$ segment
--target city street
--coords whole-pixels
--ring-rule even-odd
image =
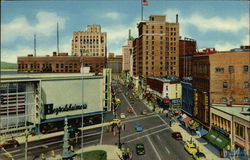
[[[62,153],[63,143],[63,134],[62,136],[52,137],[45,139],[29,142],[28,143],[28,159],[32,159],[36,156],[40,156],[43,153],[48,156],[52,153],[50,153],[53,149],[55,152],[55,154],[60,154]],[[95,129],[84,130],[83,135],[83,147],[86,147],[94,145],[100,144],[101,130],[101,128],[93,128]],[[13,157],[16,160],[24,160],[25,150],[24,151],[25,145],[26,144],[21,144],[19,147],[15,148],[6,149]],[[75,138],[71,139],[71,143],[73,146],[75,150],[80,148],[81,146],[81,139],[79,135],[79,137],[76,144],[76,142]],[[2,150],[0,150],[0,159],[3,160],[7,160],[9,159],[4,157],[1,155],[5,152]]]
[[[171,137],[171,132],[172,132],[168,124],[157,114],[150,112],[148,108],[139,100],[136,100],[130,96],[133,94],[129,93],[127,97],[125,94],[127,91],[124,87],[118,86],[116,90],[116,96],[121,100],[121,104],[119,106],[117,110],[117,115],[120,115],[120,113],[125,113],[127,117],[126,119],[122,120],[122,124],[125,124],[125,130],[121,130],[121,142],[124,148],[129,147],[132,151],[133,155],[133,159],[140,160],[150,160],[154,159],[165,160],[192,160],[191,156],[186,153],[183,146],[183,142],[177,141]],[[110,133],[104,133],[104,137],[103,142],[105,144],[118,144],[118,135],[114,136]],[[136,155],[135,145],[139,143],[143,143],[145,147],[145,155]],[[143,129],[142,132],[135,132],[135,124],[141,124]],[[127,110],[128,107],[133,107],[135,112],[131,113],[128,113]],[[141,115],[141,111],[146,110],[150,113],[147,115]]]

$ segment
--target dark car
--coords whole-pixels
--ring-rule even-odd
[[[11,140],[9,140],[2,144],[0,144],[0,148],[5,148],[6,149],[15,147],[15,148],[21,145],[19,143],[17,140],[13,139]]]
[[[177,140],[182,140],[183,138],[180,132],[173,132],[172,135],[172,137],[176,139]]]
[[[136,144],[136,151],[137,155],[144,155],[145,153],[145,151],[144,144],[140,143],[141,144]]]

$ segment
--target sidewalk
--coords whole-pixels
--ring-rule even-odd
[[[213,151],[212,147],[209,146],[211,146],[207,141],[203,140],[203,141],[198,138],[197,136],[193,136],[189,134],[186,130],[182,128],[181,124],[178,122],[173,122],[172,125],[171,130],[174,132],[179,132],[181,133],[183,137],[183,141],[190,141],[192,139],[193,142],[198,145],[199,150],[205,154],[208,160],[227,160],[227,158],[220,158],[219,155],[215,153],[216,152],[215,150]],[[145,100],[142,100],[142,101],[148,108],[152,110],[153,108],[153,107],[145,102]],[[160,117],[165,117],[163,118],[168,124],[169,122],[165,116],[166,115]],[[211,149],[208,149],[209,148]]]

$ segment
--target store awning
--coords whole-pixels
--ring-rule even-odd
[[[197,131],[198,135],[201,137],[209,133],[208,132],[208,131],[202,128],[201,129]]]
[[[182,121],[187,122],[193,119],[191,119],[191,118],[187,116],[188,117],[183,118]]]
[[[229,146],[230,140],[230,139],[226,137],[217,131],[216,131],[212,129],[213,130],[210,130],[208,134],[204,136],[207,140],[215,146],[219,148],[219,149],[223,149],[227,147],[228,144]]]

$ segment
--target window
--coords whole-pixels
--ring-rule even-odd
[[[244,84],[244,88],[249,88],[249,82],[245,81]]]
[[[223,88],[228,88],[228,83],[227,82],[223,82]]]
[[[250,98],[246,97],[244,97],[244,103],[249,103],[250,102]]]
[[[244,135],[245,127],[244,126],[238,123],[235,123],[236,133],[236,135],[244,139],[245,139],[245,133]]]
[[[154,38],[154,36],[152,36],[152,41]]]
[[[222,97],[221,101],[222,99],[222,103],[226,103],[227,102],[227,98],[226,97]]]
[[[248,65],[244,65],[243,68],[243,72],[248,72]]]
[[[168,90],[168,85],[166,85],[166,90]]]
[[[230,66],[228,67],[229,73],[233,73],[234,71],[234,67],[232,66]]]
[[[154,25],[152,25],[152,29],[154,29]]]
[[[163,26],[160,26],[160,29],[163,29]]]
[[[224,68],[218,67],[216,69],[215,67],[215,72],[224,72]]]

